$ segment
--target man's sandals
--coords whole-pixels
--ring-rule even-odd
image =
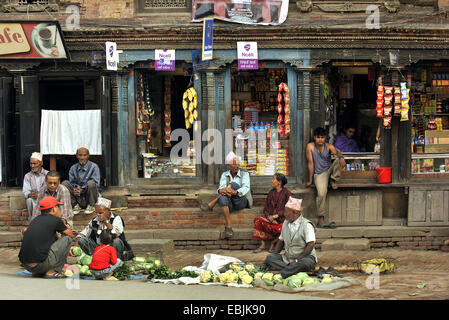
[[[213,211],[213,207],[212,209],[207,203],[204,203],[200,205],[201,212],[202,211]]]
[[[67,276],[66,276],[62,273],[54,272],[56,273],[54,273],[50,275],[44,275],[44,278],[47,279],[60,279],[67,278]]]
[[[230,238],[233,236],[233,232],[232,227],[225,227],[225,238],[229,239]]]

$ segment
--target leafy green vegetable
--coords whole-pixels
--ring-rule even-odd
[[[119,280],[128,280],[131,276],[131,270],[129,266],[125,263],[121,263],[123,264],[115,271],[114,276],[115,277]]]
[[[172,272],[169,267],[168,267],[164,265],[161,265],[157,266],[152,266],[154,267],[148,270],[148,275],[147,279],[149,280],[156,279],[173,279]]]
[[[196,272],[192,271],[185,270],[183,269],[178,269],[180,270],[176,270],[173,274],[173,278],[176,279],[182,277],[189,277],[194,278],[198,277],[198,274]]]

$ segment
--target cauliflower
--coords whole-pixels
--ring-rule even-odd
[[[237,272],[241,271],[242,269],[242,267],[238,264],[240,263],[234,262],[230,264],[229,267],[232,271]]]
[[[242,285],[243,284],[252,284],[253,278],[249,275],[245,275],[245,276],[241,278]]]
[[[264,273],[262,272],[258,272],[254,275],[254,279],[261,279]]]
[[[283,280],[282,276],[280,275],[282,274],[275,274],[273,277],[273,281],[275,281],[277,283],[281,283]]]
[[[248,270],[246,271],[251,272],[255,270],[255,266],[251,263],[250,263],[246,265],[245,266],[245,270]]]
[[[273,279],[274,274],[272,273],[264,273],[262,277],[262,279],[266,279],[272,281]]]
[[[243,270],[238,272],[238,276],[241,280],[244,276],[248,276],[250,274],[246,271]]]
[[[200,282],[203,283],[211,282],[213,279],[213,275],[212,271],[208,270],[207,270],[203,272],[200,277]]]
[[[225,284],[228,283],[238,283],[239,277],[239,275],[231,270],[229,270],[224,273],[220,274],[219,277],[220,282]]]

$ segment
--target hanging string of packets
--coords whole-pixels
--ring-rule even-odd
[[[401,82],[400,87],[386,86],[382,85],[378,85],[376,107],[376,116],[379,118],[383,118],[383,125],[385,129],[391,129],[391,122],[393,116],[399,116],[401,117],[400,121],[408,121],[409,119],[408,115],[409,109],[410,89],[407,89],[406,82]]]

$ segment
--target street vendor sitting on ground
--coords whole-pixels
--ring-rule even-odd
[[[111,206],[111,200],[105,198],[99,197],[95,206],[96,217],[93,218],[88,224],[77,236],[75,242],[75,246],[79,246],[83,251],[85,253],[89,255],[93,255],[95,248],[101,244],[100,233],[106,229],[110,230],[114,238],[112,244],[117,253],[117,257],[123,261],[125,261],[124,256],[124,251],[130,251],[130,248],[126,240],[124,230],[124,222],[120,216],[112,214],[110,210]]]
[[[33,152],[30,158],[30,166],[31,170],[24,176],[22,192],[26,200],[26,204],[29,216],[30,221],[33,214],[34,207],[38,206],[37,197],[38,199],[38,193],[45,183],[45,178],[48,172],[48,171],[43,168],[43,155],[37,152]]]
[[[230,152],[226,157],[226,163],[229,169],[222,174],[221,177],[219,187],[217,191],[219,195],[213,200],[207,204],[203,204],[200,206],[203,211],[213,210],[214,206],[218,203],[222,210],[225,220],[225,237],[229,238],[233,236],[233,232],[231,224],[230,213],[235,210],[239,210],[253,206],[252,205],[252,198],[250,188],[250,177],[248,172],[239,169],[239,160],[237,156],[234,152]]]
[[[76,152],[76,156],[79,162],[70,167],[69,173],[69,180],[64,180],[63,185],[70,191],[71,197],[71,204],[73,208],[74,214],[78,214],[81,209],[85,209],[85,214],[90,214],[95,211],[94,207],[101,190],[100,181],[100,170],[97,164],[96,164],[88,160],[90,155],[87,147],[79,147]]]
[[[314,270],[317,263],[317,259],[314,247],[316,239],[314,226],[310,221],[302,216],[303,208],[301,207],[302,199],[297,199],[290,197],[285,207],[285,219],[280,236],[273,253],[269,254],[264,263],[272,270],[280,271],[280,273],[284,279],[299,272],[306,272]],[[282,247],[285,251],[281,254]]]
[[[22,231],[23,238],[19,255],[19,259],[23,267],[34,275],[43,275],[47,278],[59,278],[64,277],[62,273],[64,265],[66,264],[67,257],[71,251],[72,239],[74,236],[72,231],[65,223],[62,219],[62,214],[59,208],[63,203],[57,201],[54,197],[46,196],[39,203],[41,213],[34,220],[30,222],[29,226]],[[57,232],[62,235],[57,240]]]
[[[61,205],[62,219],[67,223],[70,228],[73,228],[73,213],[72,208],[70,204],[70,194],[66,187],[60,184],[60,176],[59,172],[55,171],[51,171],[47,173],[44,186],[39,190],[37,200],[39,203],[45,196],[51,196],[55,198],[59,202],[64,203]],[[35,206],[33,212],[31,219],[32,220],[39,216],[41,212],[39,206]]]

